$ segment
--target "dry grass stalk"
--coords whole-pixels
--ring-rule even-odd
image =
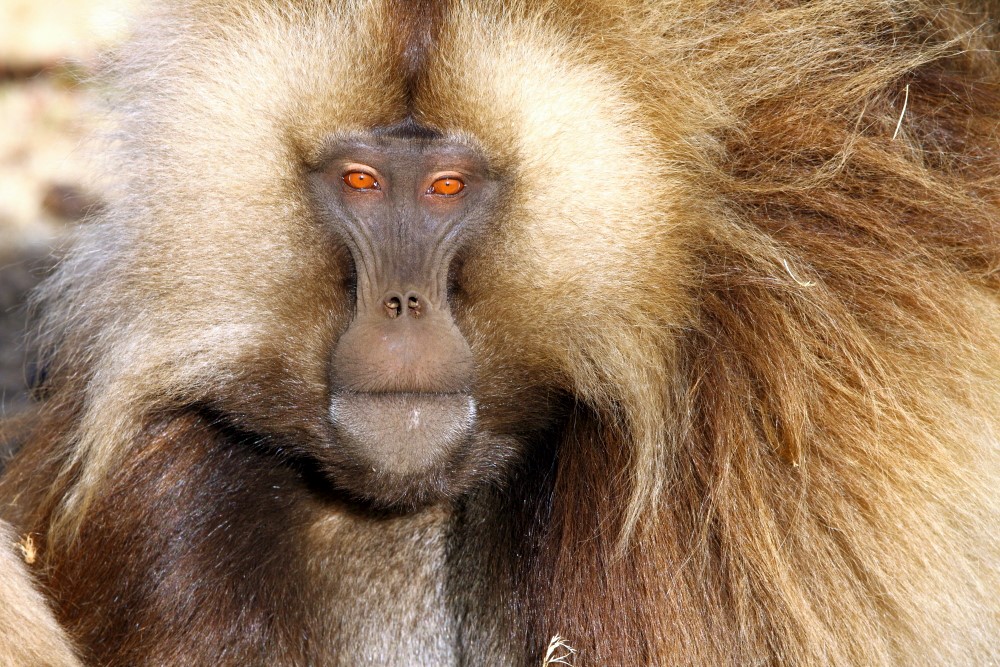
[[[572,667],[573,663],[571,661],[577,651],[570,646],[564,638],[557,634],[551,639],[543,660],[542,667],[548,667],[551,665],[568,665]]]

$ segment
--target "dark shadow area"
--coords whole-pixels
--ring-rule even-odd
[[[50,248],[40,248],[0,250],[0,418],[12,416],[23,410],[29,403],[28,387],[30,383],[30,366],[27,358],[25,342],[28,313],[26,302],[31,291],[50,271],[55,261]]]

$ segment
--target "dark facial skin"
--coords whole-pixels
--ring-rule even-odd
[[[340,488],[381,505],[424,503],[454,493],[475,437],[477,406],[472,392],[476,367],[468,342],[456,325],[449,305],[449,279],[457,258],[495,214],[500,187],[481,155],[467,146],[438,137],[397,136],[385,133],[337,140],[330,144],[323,167],[310,175],[312,188],[321,219],[348,249],[357,275],[355,317],[332,349],[329,414],[336,444],[322,462]]]

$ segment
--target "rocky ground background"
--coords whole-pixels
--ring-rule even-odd
[[[124,38],[136,0],[0,0],[0,416],[16,413],[26,405],[25,385],[31,372],[25,353],[26,298],[32,287],[52,268],[73,224],[85,224],[86,214],[100,204],[100,182],[92,177],[93,151],[88,138],[99,125],[99,90],[87,82],[102,54]]]

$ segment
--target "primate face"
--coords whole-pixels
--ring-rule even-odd
[[[347,324],[330,349],[328,428],[324,441],[311,450],[337,485],[376,503],[417,502],[454,494],[474,479],[479,458],[490,453],[478,422],[477,359],[453,313],[451,296],[461,288],[461,262],[499,217],[503,180],[480,150],[412,123],[329,140],[319,167],[308,176],[319,223],[328,228],[334,244],[342,244],[353,307]]]

